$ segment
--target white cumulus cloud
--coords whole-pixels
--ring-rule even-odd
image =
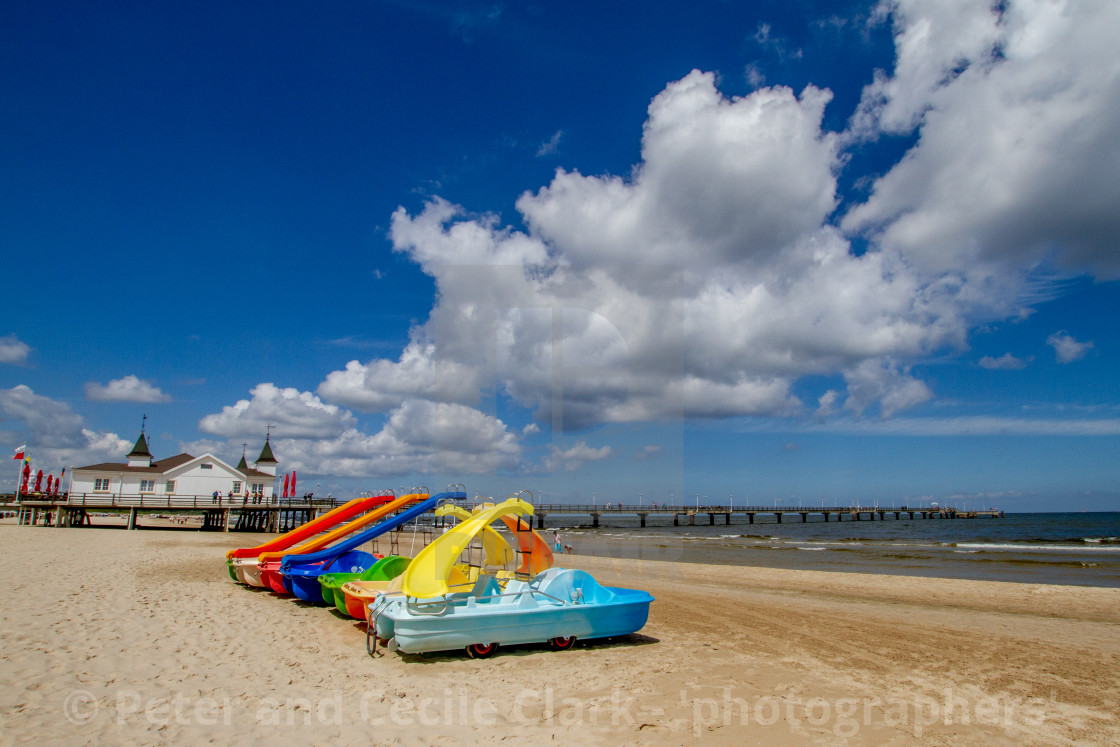
[[[417,216],[398,209],[390,231],[396,250],[405,252],[438,282],[438,301],[426,324],[412,332],[415,340],[399,362],[354,363],[329,375],[317,391],[328,399],[371,409],[390,406],[406,394],[471,404],[470,394],[495,382],[543,422],[578,428],[599,422],[793,413],[803,407],[791,384],[806,373],[855,372],[864,361],[922,355],[940,347],[962,345],[968,328],[956,302],[961,286],[938,279],[924,283],[897,253],[886,251],[854,256],[846,239],[826,223],[837,202],[835,172],[841,164],[835,137],[820,130],[828,93],[808,86],[799,96],[785,88],[766,88],[732,100],[718,93],[712,74],[695,72],[666,88],[651,104],[643,138],[642,160],[629,177],[587,176],[560,169],[550,184],[517,200],[527,231],[501,225],[493,215],[473,215],[440,199],[432,200]],[[459,364],[448,385],[422,389],[441,377],[401,374],[407,359],[410,370],[427,371]],[[888,412],[922,400],[911,385],[911,396],[900,396],[897,386],[877,390],[892,397]]]
[[[1053,348],[1060,363],[1067,363],[1083,358],[1094,345],[1094,342],[1079,342],[1066,331],[1059,331],[1047,337],[1047,344]]]
[[[990,356],[984,356],[979,360],[978,365],[989,370],[1017,370],[1025,368],[1029,361],[1015,357],[1010,353],[1006,353],[998,358]]]
[[[114,433],[95,431],[86,427],[82,416],[72,410],[68,404],[36,393],[24,384],[8,389],[0,389],[0,421],[4,422],[5,430],[11,430],[18,443],[28,442],[33,462],[40,468],[58,474],[62,467],[72,467],[121,460],[133,444]]]
[[[897,59],[893,75],[882,74],[865,90],[863,103],[853,120],[853,132],[862,137],[919,129],[919,142],[875,184],[870,199],[849,211],[842,223],[847,231],[866,231],[929,271],[962,271],[973,264],[1027,270],[1045,261],[1110,278],[1120,276],[1120,255],[1114,249],[1120,230],[1120,138],[1120,61],[1115,52],[1115,29],[1120,27],[1120,5],[1110,0],[1009,1],[957,0],[933,3],[922,0],[894,0],[887,3],[892,12]]]
[[[128,375],[120,379],[113,380],[104,385],[89,381],[85,385],[85,395],[87,399],[94,401],[111,401],[145,403],[163,403],[172,401],[171,396],[164,393],[157,387],[146,381],[140,379],[134,375]]]
[[[0,337],[0,363],[16,365],[25,365],[31,349],[27,344],[23,342],[13,333],[4,337]]]
[[[259,437],[271,424],[278,436],[292,438],[333,438],[353,427],[356,421],[352,413],[336,405],[325,403],[312,393],[300,391],[294,388],[280,388],[271,383],[261,383],[249,392],[253,398],[224,407],[221,412],[203,417],[198,425],[201,431],[229,438]]]
[[[554,470],[560,467],[569,472],[578,470],[586,461],[599,461],[609,458],[613,452],[612,448],[606,445],[598,448],[591,447],[584,441],[580,441],[568,449],[553,446],[551,450],[551,461],[550,468]]]
[[[313,393],[262,383],[251,390],[252,399],[242,400],[202,419],[199,429],[231,439],[258,437],[268,425],[272,425],[272,447],[283,469],[345,477],[393,477],[414,474],[476,474],[516,468],[522,451],[518,439],[501,420],[464,405],[409,399],[392,409],[384,426],[376,433],[364,433],[351,411],[323,401]],[[234,446],[217,451],[233,454]]]
[[[390,240],[436,282],[436,304],[398,360],[355,361],[327,375],[316,391],[325,400],[368,412],[395,412],[411,400],[471,407],[494,391],[531,410],[537,423],[572,430],[606,422],[805,414],[797,385],[804,376],[842,376],[847,391],[830,390],[814,406],[817,419],[873,412],[886,419],[930,400],[934,393],[913,371],[923,359],[968,350],[968,333],[981,323],[1023,316],[1032,283],[1059,264],[1108,278],[1120,274],[1114,240],[1120,233],[1120,130],[1120,59],[1114,54],[1110,30],[1120,26],[1120,5],[1102,0],[1015,1],[953,0],[942,4],[897,0],[882,3],[880,11],[894,26],[896,64],[869,84],[845,134],[821,128],[831,92],[818,88],[761,87],[739,98],[722,95],[713,74],[695,71],[669,85],[651,101],[642,134],[641,159],[624,175],[588,175],[561,167],[548,184],[517,199],[519,220],[510,225],[435,197],[416,213],[400,208],[391,217]],[[849,209],[838,202],[837,177],[848,163],[846,149],[876,136],[914,132],[916,144],[875,182],[868,200]],[[985,367],[1013,367],[1018,358],[985,358]]]

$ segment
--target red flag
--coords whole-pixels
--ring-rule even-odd
[[[284,477],[284,481],[282,497],[289,498],[289,483],[290,475],[286,473]]]
[[[14,460],[22,460],[25,456],[26,444],[14,449]]]
[[[47,476],[46,491],[49,495],[55,491],[52,490],[53,482],[53,474]]]
[[[34,489],[34,492],[40,492],[43,475],[43,471],[41,469],[37,472]]]
[[[291,475],[291,494],[294,498],[296,494],[296,472],[294,469]]]

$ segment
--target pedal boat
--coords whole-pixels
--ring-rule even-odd
[[[579,639],[592,639],[628,635],[638,631],[646,624],[652,596],[646,591],[602,586],[585,570],[549,568],[529,581],[509,580],[503,590],[494,577],[481,575],[469,593],[450,593],[439,598],[420,600],[402,595],[383,594],[368,611],[378,639],[388,640],[389,649],[410,654],[464,648],[473,659],[488,656],[499,646],[547,642],[555,649],[568,649]]]
[[[345,596],[342,590],[342,585],[351,582],[387,582],[401,575],[412,559],[394,555],[389,555],[381,558],[365,571],[360,573],[346,572],[325,572],[318,577],[322,599],[325,604],[335,606],[341,613],[346,614]]]
[[[300,600],[321,605],[326,603],[319,580],[323,574],[332,573],[360,575],[376,564],[379,559],[372,554],[364,551],[350,550],[339,555],[331,561],[306,564],[291,564],[282,562],[279,571],[285,587]]]

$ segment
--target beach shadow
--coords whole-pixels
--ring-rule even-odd
[[[588,650],[638,647],[660,643],[660,639],[638,633],[622,636],[591,639],[585,641],[577,640],[573,649]],[[500,646],[490,659],[494,660],[510,657],[525,657],[545,653],[552,655],[562,655],[566,652],[553,650],[546,642]],[[463,649],[415,654],[396,652],[403,662],[418,664],[439,664],[468,658]],[[365,633],[365,625],[360,623],[360,629]]]

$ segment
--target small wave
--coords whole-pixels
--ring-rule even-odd
[[[1094,545],[1088,546],[1058,545],[1054,544],[1044,545],[1028,545],[985,543],[961,543],[950,545],[959,548],[974,549],[984,551],[1046,552],[1087,552],[1120,553],[1120,547],[1111,547]]]

